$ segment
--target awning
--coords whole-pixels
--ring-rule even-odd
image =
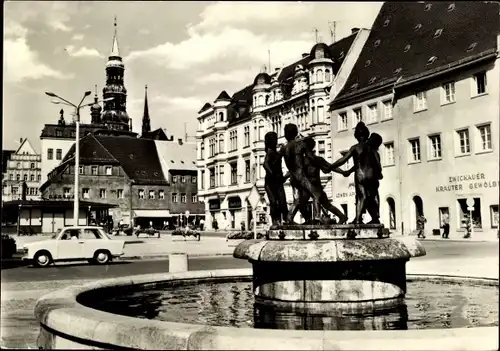
[[[134,217],[141,217],[154,218],[158,218],[171,217],[172,216],[169,210],[134,210]]]

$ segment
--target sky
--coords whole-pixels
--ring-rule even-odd
[[[207,2],[66,1],[5,1],[4,6],[3,129],[3,149],[17,149],[20,138],[28,137],[35,149],[40,150],[40,135],[45,123],[57,123],[62,105],[54,105],[44,91],[53,92],[77,104],[86,91],[98,86],[98,95],[102,99],[102,89],[105,82],[105,64],[111,50],[114,19],[116,15],[120,52],[125,64],[125,85],[128,91],[127,111],[133,122],[133,131],[140,133],[144,104],[144,86],[148,85],[148,102],[152,129],[163,128],[175,138],[183,137],[186,129],[188,136],[194,136],[197,128],[197,113],[206,102],[212,103],[223,89],[231,95],[253,82],[254,77],[268,65],[268,49],[270,53],[271,70],[300,60],[302,53],[309,53],[316,40],[315,28],[318,30],[319,42],[332,43],[331,28],[336,20],[336,40],[349,35],[353,27],[370,28],[382,4],[378,2]],[[81,114],[82,123],[90,123],[90,112],[87,107]],[[70,107],[65,107],[66,122],[72,117]],[[93,93],[86,101],[93,102]]]

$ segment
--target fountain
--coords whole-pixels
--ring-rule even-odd
[[[109,279],[80,286],[70,287],[44,296],[36,303],[35,314],[41,325],[38,346],[45,349],[95,348],[100,349],[212,349],[287,350],[291,349],[386,350],[419,350],[432,348],[437,350],[498,349],[498,291],[498,280],[476,278],[406,275],[406,264],[410,258],[426,255],[421,243],[409,237],[389,237],[380,223],[364,224],[360,223],[361,205],[354,224],[331,224],[319,217],[323,207],[329,207],[318,187],[295,175],[293,180],[299,195],[288,216],[280,200],[283,177],[278,174],[276,179],[266,178],[269,199],[274,223],[263,240],[245,240],[235,248],[233,257],[250,261],[253,269],[179,272]],[[298,208],[307,216],[300,203],[307,200],[304,189],[309,188],[317,218],[308,218],[309,224],[290,224]],[[371,217],[376,222],[378,192],[368,189],[366,200]],[[266,170],[281,169],[281,164],[265,164]],[[268,148],[268,160],[273,160],[272,148]],[[287,224],[280,223],[286,216]]]

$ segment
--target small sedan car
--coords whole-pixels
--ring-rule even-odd
[[[75,226],[64,228],[51,239],[25,244],[23,248],[23,260],[31,260],[36,267],[46,267],[57,261],[66,261],[87,260],[91,263],[100,264],[106,264],[116,257],[122,256],[124,252],[125,241],[121,240],[112,240],[104,231],[101,227],[89,226]]]

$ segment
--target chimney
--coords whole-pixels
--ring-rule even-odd
[[[354,34],[358,32],[359,32],[360,28],[356,27],[355,27],[351,29],[352,34]]]
[[[302,58],[304,58],[310,55],[307,53],[303,53],[302,56]]]
[[[279,68],[275,68],[275,72],[279,71],[281,69]]]
[[[178,138],[178,143],[179,145],[183,145],[183,141],[182,138]]]
[[[20,142],[22,145],[23,139],[23,138],[20,138]]]

